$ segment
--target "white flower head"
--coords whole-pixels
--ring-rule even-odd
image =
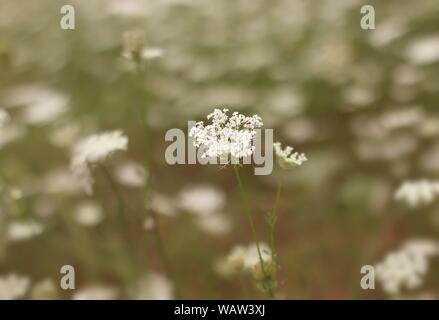
[[[79,204],[76,208],[74,214],[75,220],[82,225],[87,227],[91,227],[99,224],[103,219],[103,210],[101,206],[97,203],[92,201],[86,201]]]
[[[162,57],[164,51],[163,50],[163,49],[155,47],[147,47],[149,48],[144,48],[141,52],[141,57],[146,60],[150,60],[155,59]]]
[[[221,261],[218,268],[221,273],[225,275],[229,275],[241,272],[253,272],[254,268],[260,266],[260,259],[258,249],[256,244],[252,244],[248,246],[239,245],[235,246],[225,258]],[[268,245],[264,243],[259,243],[259,247],[261,254],[262,260],[264,264],[269,263],[272,261],[271,251]]]
[[[390,294],[395,295],[399,294],[403,288],[410,289],[415,289],[422,285],[424,277],[428,270],[429,264],[429,258],[434,255],[439,253],[439,246],[437,242],[426,240],[413,240],[406,243],[401,249],[392,252],[387,255],[381,263],[377,264],[375,269],[377,278],[381,283],[385,291]]]
[[[26,277],[21,276],[14,274],[10,274],[5,276],[0,277],[0,300],[11,300],[23,297],[29,288],[30,284],[30,279]]]
[[[106,132],[99,134],[94,134],[81,140],[74,146],[72,154],[71,165],[72,170],[81,183],[87,194],[92,194],[92,185],[94,182],[90,169],[90,165],[96,164],[102,162],[117,151],[122,151],[127,150],[128,138],[123,134],[121,130],[116,130],[114,131]]]
[[[140,187],[144,186],[147,175],[143,167],[139,164],[135,162],[124,162],[116,168],[115,174],[115,178],[117,179],[119,183],[128,187],[134,187],[132,188]]]
[[[197,218],[196,223],[200,229],[207,233],[214,235],[224,235],[230,232],[232,228],[231,221],[227,217],[227,216],[223,214],[216,213],[214,214],[202,215]]]
[[[174,287],[172,283],[168,278],[161,274],[157,273],[152,273],[147,275],[140,278],[136,284],[134,288],[133,293],[134,299],[139,300],[170,300],[174,298]]]
[[[179,194],[178,199],[178,203],[181,208],[185,211],[196,214],[201,216],[206,215],[217,212],[223,208],[226,201],[226,197],[224,193],[219,189],[211,185],[206,184],[202,185],[189,186],[185,187]]]
[[[439,193],[439,182],[433,181],[424,180],[412,181],[407,181],[403,182],[401,186],[397,190],[394,195],[395,199],[406,202],[409,206],[413,208],[418,206],[422,204],[428,204],[432,202]]]
[[[289,169],[298,166],[302,165],[306,160],[307,162],[307,158],[304,153],[299,154],[298,152],[293,152],[293,148],[289,146],[288,146],[283,149],[282,149],[280,141],[273,144],[273,145],[278,163],[281,168],[285,169]]]
[[[39,235],[43,232],[43,226],[35,221],[28,221],[22,222],[18,221],[14,221],[9,224],[7,232],[8,239],[12,241],[19,241],[26,240]]]
[[[256,134],[256,129],[261,128],[263,124],[262,120],[257,114],[249,117],[235,111],[229,118],[228,113],[228,109],[213,109],[215,110],[206,117],[212,123],[205,126],[203,121],[197,122],[195,126],[191,128],[189,136],[194,138],[193,143],[195,147],[202,148],[203,152],[201,158],[229,158],[229,156],[238,160],[252,155],[255,149],[253,144],[253,140]]]

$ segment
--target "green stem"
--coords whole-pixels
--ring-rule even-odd
[[[277,220],[277,209],[280,197],[282,190],[283,183],[283,179],[281,176],[278,181],[276,196],[275,200],[271,214],[272,214],[272,217],[270,217],[270,221],[269,225],[270,229],[270,248],[272,256],[272,260],[275,264],[276,265],[277,256],[275,244],[275,228]]]
[[[150,210],[149,214],[152,219],[154,225],[153,230],[156,239],[157,247],[160,257],[160,259],[167,275],[174,283],[176,295],[178,294],[177,287],[176,277],[167,254],[162,235],[160,231],[158,214],[154,210]],[[144,190],[146,199],[150,200],[151,186],[152,177],[151,176],[152,172],[151,167],[151,149],[145,149],[144,161],[145,179],[145,185]],[[144,135],[144,142],[146,146],[150,146],[150,133],[148,121],[148,108],[146,104],[143,108],[141,103],[141,124]],[[139,63],[139,67],[137,70],[135,83],[142,83],[141,79],[142,69]],[[139,89],[139,96],[144,97],[139,87],[135,86]],[[146,69],[145,74],[147,71],[147,67]]]
[[[255,227],[250,210],[247,195],[243,186],[238,168],[235,164],[234,169],[235,175],[237,180],[240,191],[241,197],[243,201],[245,212],[250,224],[254,240],[256,244],[257,249],[262,272],[263,273],[265,278],[268,279],[265,269],[261,251],[260,248],[257,236]],[[268,286],[268,292],[271,298],[274,298],[274,294],[270,286]]]

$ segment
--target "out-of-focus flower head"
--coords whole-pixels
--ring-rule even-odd
[[[121,130],[116,130],[114,131],[106,132],[99,134],[94,134],[79,141],[73,148],[71,163],[71,168],[75,175],[76,175],[87,194],[92,194],[92,187],[94,180],[91,173],[90,166],[91,165],[103,162],[105,160],[115,152],[127,150],[128,138],[123,134]]]
[[[225,204],[226,200],[225,194],[219,189],[214,186],[206,184],[199,185],[189,186],[185,187],[180,193],[178,197],[178,203],[181,208],[187,212],[202,216],[217,212],[223,208]]]
[[[392,252],[387,255],[382,262],[376,265],[376,274],[377,278],[381,283],[385,291],[390,294],[395,295],[399,294],[404,287],[408,289],[415,289],[422,285],[424,277],[428,270],[430,257],[439,253],[439,245],[437,241],[423,240],[413,240],[406,243],[401,249]]]
[[[103,219],[103,210],[101,206],[97,203],[92,201],[86,201],[79,204],[74,212],[75,216],[74,216],[76,221],[84,226],[89,227],[95,226],[100,223]]]
[[[170,280],[162,274],[156,273],[152,273],[140,278],[133,288],[133,293],[134,299],[141,300],[169,300],[174,299],[174,287]]]
[[[39,235],[43,232],[43,226],[35,221],[12,221],[8,227],[8,239],[12,241],[19,241],[26,240]]]
[[[395,199],[406,202],[409,206],[413,208],[418,206],[422,204],[428,204],[432,202],[439,193],[439,182],[422,179],[424,180],[412,181],[407,181],[403,182],[401,186],[397,190],[394,195]]]
[[[14,274],[10,274],[5,276],[0,277],[0,300],[11,300],[23,297],[26,293],[30,285],[30,279],[26,277],[21,276]]]
[[[225,275],[229,275],[236,274],[242,272],[253,272],[254,268],[258,265],[260,265],[260,260],[259,255],[256,244],[252,244],[248,246],[239,245],[235,246],[226,257],[219,262],[218,271]],[[268,245],[264,243],[259,243],[259,247],[261,252],[262,260],[265,263],[271,262],[272,258],[271,251]]]

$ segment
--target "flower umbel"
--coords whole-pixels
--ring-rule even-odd
[[[418,206],[422,204],[428,204],[432,202],[439,193],[439,182],[422,179],[424,180],[412,181],[405,181],[397,190],[394,195],[395,199],[406,202],[409,206],[413,208]]]
[[[189,136],[194,138],[194,146],[198,148],[202,148],[202,158],[219,158],[229,160],[229,157],[239,160],[240,159],[252,155],[255,149],[253,145],[253,139],[256,134],[256,129],[261,128],[263,124],[262,120],[258,115],[248,116],[235,112],[229,117],[228,114],[229,109],[214,109],[214,111],[207,116],[207,120],[211,120],[211,124],[205,126],[203,121],[197,123],[190,131]]]
[[[404,245],[401,249],[390,253],[385,257],[383,261],[376,266],[376,274],[378,279],[382,284],[384,290],[390,294],[399,294],[403,287],[409,289],[413,289],[422,285],[424,277],[428,270],[429,264],[428,258],[439,253],[439,246],[437,242],[428,240],[411,240]]]
[[[117,131],[106,132],[99,134],[94,134],[81,140],[74,146],[72,154],[71,164],[71,168],[74,173],[79,179],[87,194],[92,194],[92,185],[94,182],[89,166],[95,164],[102,162],[116,151],[127,150],[128,138],[123,134],[121,130],[115,130]]]
[[[299,154],[298,152],[293,152],[293,148],[289,146],[288,146],[283,149],[282,150],[281,143],[276,141],[273,145],[278,163],[281,168],[285,169],[289,169],[302,165],[306,160],[307,162],[307,158],[304,153]]]

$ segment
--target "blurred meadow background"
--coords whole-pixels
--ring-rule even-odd
[[[241,167],[242,177],[250,198],[259,241],[268,242],[268,231],[264,216],[270,210],[276,194],[276,179],[283,175],[284,187],[278,205],[278,222],[275,234],[278,258],[276,299],[349,299],[438,298],[439,290],[438,250],[439,222],[439,146],[439,6],[437,0],[403,1],[311,0],[96,0],[92,1],[0,0],[0,106],[4,122],[0,129],[0,298],[73,299],[230,299],[266,297],[254,287],[251,275],[229,276],[221,262],[238,245],[251,245],[251,231],[244,214],[232,168],[209,165],[170,165],[165,162],[165,132],[173,127],[187,130],[187,120],[203,120],[217,106],[249,115],[258,113],[267,128],[273,128],[275,139],[305,153],[309,161],[289,172],[275,167],[272,175],[254,176],[252,166]],[[101,169],[93,168],[93,193],[86,194],[70,169],[74,145],[88,135],[121,129],[128,138],[128,150],[114,154]],[[374,290],[361,290],[361,266],[382,263]],[[373,5],[376,11],[376,30],[362,30],[360,7],[365,4]],[[63,264],[75,267],[76,290],[62,290],[59,286]],[[75,8],[75,30],[62,30],[60,8],[67,3]],[[140,71],[124,53],[132,43],[142,49],[142,67]],[[120,198],[126,205],[121,216]]]

